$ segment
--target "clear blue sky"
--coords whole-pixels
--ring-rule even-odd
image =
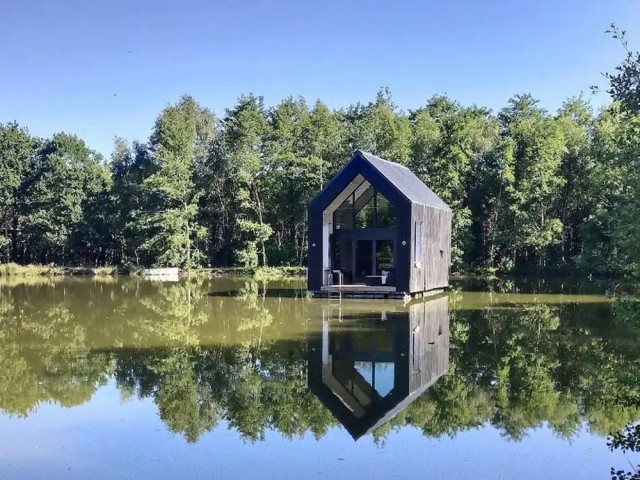
[[[114,135],[145,140],[160,110],[186,92],[221,116],[242,92],[263,95],[269,106],[289,95],[303,95],[310,103],[318,98],[335,108],[359,101],[370,101],[381,86],[390,86],[396,102],[403,110],[419,107],[433,94],[446,94],[465,104],[474,103],[499,110],[515,93],[532,93],[546,109],[556,110],[567,97],[589,92],[589,85],[604,83],[600,73],[613,68],[623,57],[622,47],[602,33],[612,21],[628,29],[632,45],[640,49],[640,1],[636,0],[372,1],[299,1],[83,0],[20,0],[4,2],[0,12],[0,38],[2,66],[0,77],[0,123],[15,120],[28,127],[33,134],[47,136],[60,130],[74,133],[86,140],[90,147],[109,155]],[[607,100],[603,95],[592,99],[596,107]]]

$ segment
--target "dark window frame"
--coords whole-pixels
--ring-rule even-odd
[[[336,230],[343,229],[360,229],[393,228],[397,227],[397,217],[395,214],[395,209],[393,203],[388,200],[386,196],[365,179],[356,186],[356,187],[344,200],[336,209],[333,213],[333,225]],[[379,227],[380,221],[379,222],[378,199],[379,194],[385,199],[387,207],[394,211],[394,220],[392,225],[386,225],[383,227]],[[360,210],[356,210],[356,199],[355,194],[366,182],[369,184],[367,189],[372,188],[372,198],[363,205]],[[369,203],[373,201],[372,226],[358,227],[357,216]],[[351,225],[345,228],[341,228],[342,222],[337,221],[337,216],[340,212],[344,212],[347,208],[351,210],[350,214]],[[343,207],[348,202],[349,207]]]

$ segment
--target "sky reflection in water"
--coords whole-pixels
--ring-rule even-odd
[[[623,454],[607,450],[606,435],[638,419],[638,330],[636,306],[611,302],[594,287],[585,296],[574,286],[525,283],[460,284],[447,296],[404,306],[398,301],[348,301],[339,306],[305,298],[298,281],[264,285],[247,280],[196,281],[171,284],[130,279],[41,281],[0,285],[0,478],[218,478],[222,476],[298,478],[337,476],[400,478],[415,474],[453,478],[490,476],[609,478],[609,467],[629,465]]]

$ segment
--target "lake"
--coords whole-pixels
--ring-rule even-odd
[[[308,298],[301,280],[259,283],[249,279],[190,280],[173,283],[109,278],[4,279],[0,281],[0,479],[213,478],[553,478],[608,479],[611,467],[629,469],[640,462],[636,455],[608,449],[606,436],[640,419],[640,328],[637,304],[610,300],[606,284],[536,281],[456,281],[448,294],[404,304],[397,300],[344,300],[340,302]]]

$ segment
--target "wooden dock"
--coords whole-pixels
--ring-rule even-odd
[[[371,286],[356,284],[351,285],[342,285],[322,286],[320,291],[313,292],[315,297],[326,298],[330,296],[334,299],[337,293],[343,298],[389,298],[404,299],[406,295],[402,292],[397,292],[395,287],[391,286]]]
[[[394,286],[370,286],[362,284],[353,284],[351,285],[342,285],[322,286],[320,291],[314,291],[313,296],[319,298],[334,298],[338,297],[345,298],[368,298],[397,299],[408,300],[412,298],[424,298],[443,293],[446,289],[436,289],[424,292],[419,292],[414,294],[410,294],[405,292],[398,292]]]

